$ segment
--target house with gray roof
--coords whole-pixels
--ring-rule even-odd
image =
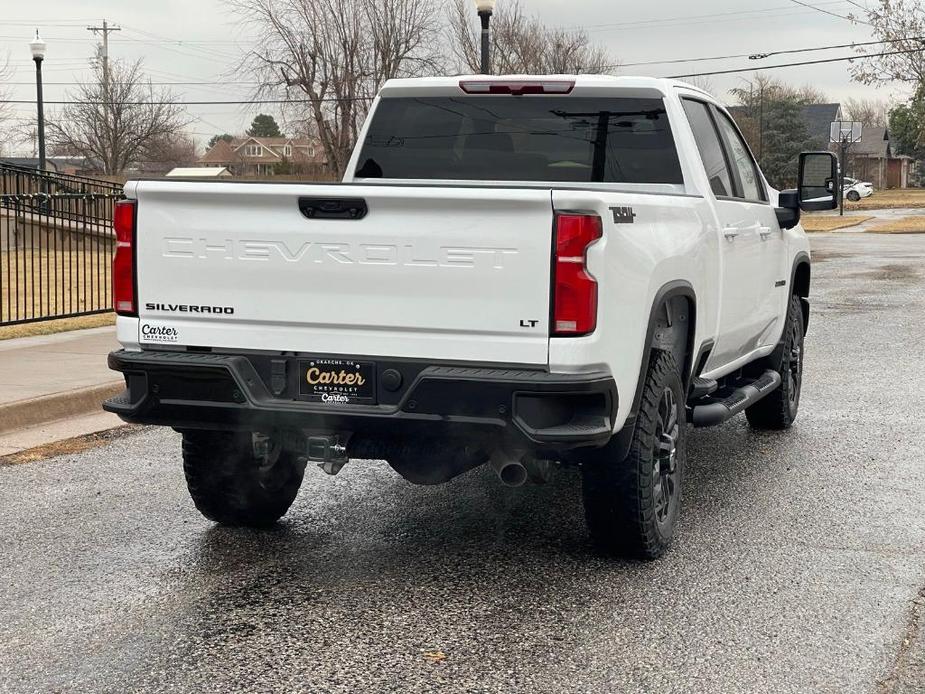
[[[849,160],[846,173],[853,178],[871,182],[876,189],[897,188],[909,187],[912,171],[913,161],[910,157],[896,154],[892,151],[888,127],[869,127],[863,129],[860,142],[853,144],[849,150]]]
[[[802,106],[801,115],[805,125],[807,135],[815,147],[825,149],[829,147],[830,137],[830,126],[832,122],[841,119],[841,105],[837,103],[828,103],[826,104],[810,104]],[[744,131],[749,132],[745,124],[748,114],[748,108],[741,106],[730,106],[728,111]],[[752,126],[757,127],[757,123],[752,120]]]
[[[802,107],[802,115],[810,138],[819,143],[820,148],[827,148],[830,141],[831,122],[842,120],[842,112],[840,103],[826,103],[824,104],[807,104]]]

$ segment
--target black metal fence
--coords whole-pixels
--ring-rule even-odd
[[[107,312],[112,310],[111,263],[114,250],[114,237],[111,224],[114,201],[123,198],[121,186],[106,181],[79,176],[53,173],[0,164],[0,326]]]

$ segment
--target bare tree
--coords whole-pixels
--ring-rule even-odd
[[[112,62],[109,67],[109,83],[105,82],[101,63],[95,63],[93,80],[79,85],[76,92],[68,95],[71,102],[47,122],[48,142],[57,151],[84,157],[98,165],[105,174],[119,174],[133,163],[149,158],[153,150],[167,139],[174,137],[185,125],[182,108],[166,90],[157,91],[145,81],[140,60],[131,64]]]
[[[536,74],[611,73],[619,66],[604,48],[593,45],[587,32],[550,27],[542,23],[538,17],[526,15],[517,0],[499,6],[492,19],[492,69],[496,74]],[[451,51],[458,64],[463,70],[475,73],[480,69],[479,30],[471,2],[464,0],[455,0],[449,11],[449,36]]]
[[[0,63],[0,155],[4,154],[4,150],[7,143],[14,139],[9,129],[12,111],[8,102],[10,96],[9,91],[2,86],[7,83],[12,77],[13,70],[9,63],[9,56],[7,55]]]
[[[791,94],[801,103],[805,105],[814,104],[822,104],[830,102],[828,96],[821,90],[815,86],[810,84],[806,84],[795,88],[786,86],[784,90],[789,89]]]
[[[799,87],[786,83],[762,73],[756,73],[752,80],[742,79],[742,86],[731,89],[729,93],[740,105],[752,108],[760,108],[762,102],[775,100],[791,101],[801,105],[818,104],[827,103],[827,97],[825,93],[811,85],[804,85]]]
[[[696,76],[698,77],[686,78],[683,81],[701,90],[713,95],[717,92],[714,82],[709,77],[701,76]]]
[[[919,88],[925,86],[925,43],[922,39],[925,34],[925,5],[919,0],[878,0],[875,7],[867,12],[866,20],[872,28],[873,34],[885,43],[858,51],[862,56],[874,53],[891,53],[887,55],[866,58],[853,65],[851,69],[854,79],[865,84],[882,84],[890,82],[910,83]]]
[[[230,0],[242,23],[256,28],[258,48],[249,54],[241,67],[242,71],[257,78],[261,85],[259,95],[283,95],[294,100],[304,100],[304,110],[324,149],[329,167],[338,174],[343,172],[372,99],[384,81],[395,77],[414,76],[437,72],[443,63],[439,43],[439,14],[435,0]]]
[[[823,148],[826,143],[819,139],[818,134],[809,132],[803,113],[805,105],[825,102],[825,95],[811,87],[795,87],[758,73],[753,79],[744,81],[743,86],[730,90],[730,95],[741,105],[734,112],[736,121],[758,160],[763,172],[775,187],[782,188],[792,185],[800,151]]]
[[[197,148],[196,143],[192,137],[185,133],[180,132],[156,138],[146,148],[146,161],[156,168],[166,170],[181,166],[189,166],[197,160]]]
[[[844,109],[845,115],[848,120],[861,122],[865,128],[878,127],[887,127],[891,108],[891,104],[884,100],[849,98],[844,103]]]

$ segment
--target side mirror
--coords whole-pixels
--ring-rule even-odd
[[[794,228],[800,221],[801,215],[799,198],[799,194],[797,190],[785,190],[779,192],[778,205],[775,210],[776,215],[779,226],[784,230]]]
[[[800,154],[798,190],[799,206],[804,211],[830,210],[838,208],[839,194],[838,183],[839,178],[838,161],[835,155],[829,152],[805,152]]]

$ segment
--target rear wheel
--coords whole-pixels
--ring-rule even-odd
[[[662,555],[674,537],[679,513],[682,480],[686,455],[686,414],[680,370],[669,352],[654,351],[649,365],[629,452],[624,459],[615,458],[614,443],[592,454],[582,464],[585,514],[590,534],[598,547],[610,553],[652,560]]]
[[[293,452],[284,450],[273,440],[258,434],[232,432],[184,431],[183,436],[183,452],[184,470],[190,494],[197,508],[206,518],[225,525],[257,527],[269,527],[286,513],[296,497],[304,475],[304,463]]]
[[[790,428],[797,415],[801,391],[804,348],[804,336],[803,317],[800,298],[792,295],[789,307],[783,342],[778,363],[774,365],[781,377],[781,386],[745,410],[749,425],[758,429],[780,430]]]
[[[853,190],[848,192],[846,196],[849,201],[856,202],[860,200],[860,196],[859,192]]]

